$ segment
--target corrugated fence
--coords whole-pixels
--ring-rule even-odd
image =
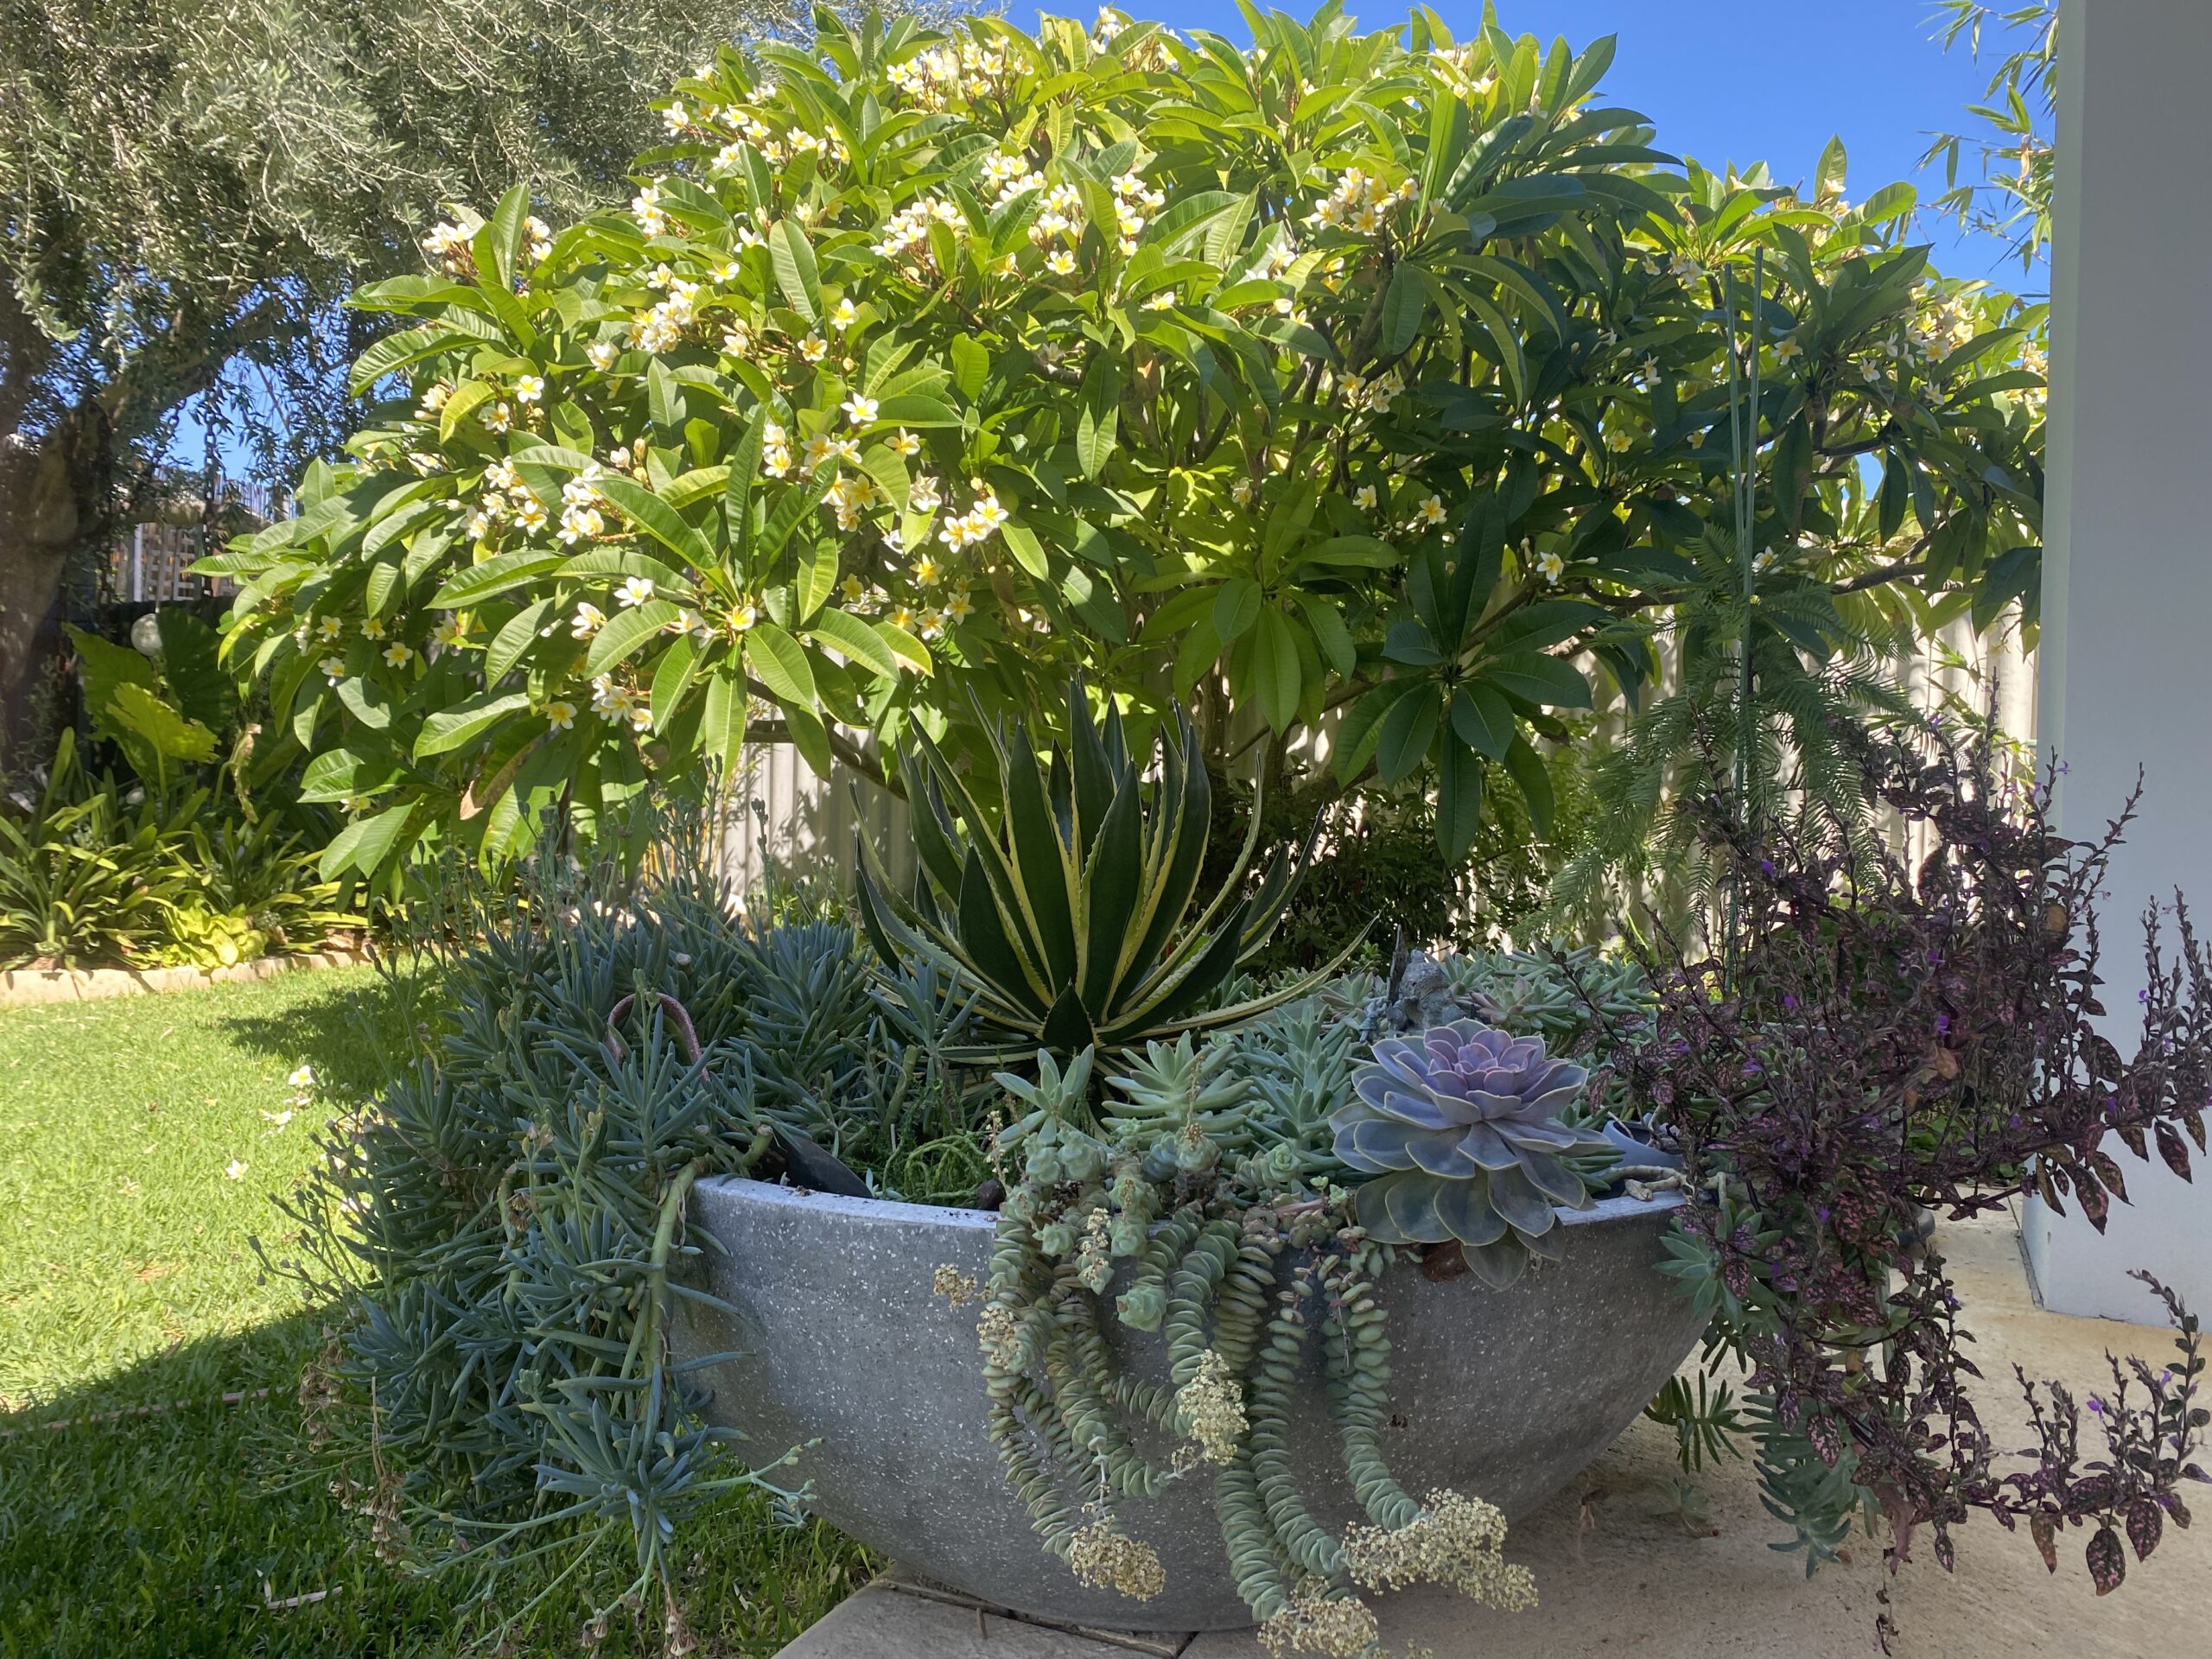
[[[866,833],[898,880],[911,881],[914,855],[906,830],[905,804],[876,785],[839,765],[830,780],[820,779],[788,744],[751,747],[742,772],[720,804],[724,869],[741,892],[759,887],[772,858],[785,871],[849,886],[855,867],[856,835]],[[2003,732],[2022,741],[2033,740],[2037,683],[2034,657],[2019,652],[2014,632],[1979,639],[1963,619],[1892,664],[1898,681],[1918,706],[1934,714],[1950,702],[1976,710],[1993,708]]]

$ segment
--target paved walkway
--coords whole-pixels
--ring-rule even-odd
[[[1498,1615],[1449,1596],[1412,1592],[1381,1603],[1384,1636],[1395,1659],[1558,1659],[1564,1654],[1618,1653],[1643,1659],[1808,1659],[1879,1655],[1874,1635],[1878,1592],[1888,1582],[1897,1625],[1897,1659],[2001,1659],[2045,1654],[2075,1659],[2152,1659],[2212,1655],[2212,1488],[2204,1488],[2193,1530],[2168,1529],[2161,1548],[2110,1597],[2096,1599],[2081,1560],[2084,1532],[2061,1539],[2059,1571],[2047,1574],[2030,1541],[1979,1516],[1958,1533],[1957,1573],[1947,1576],[1924,1551],[1894,1580],[1884,1570],[1880,1541],[1861,1539],[1854,1561],[1806,1580],[1796,1557],[1770,1550],[1777,1526],[1762,1510],[1746,1464],[1707,1471],[1699,1482],[1702,1507],[1684,1510],[1670,1433],[1640,1421],[1568,1490],[1516,1528],[1507,1554],[1535,1572],[1542,1602],[1527,1614]],[[854,1598],[785,1651],[785,1659],[1266,1659],[1250,1633],[1133,1637],[1052,1630],[885,1584]],[[1942,1243],[1955,1267],[1985,1377],[1983,1402],[1993,1422],[2005,1422],[2012,1363],[2087,1391],[2107,1380],[2106,1348],[2164,1362],[2174,1351],[2164,1330],[2048,1314],[2032,1305],[2011,1225],[1999,1222],[1945,1229]]]

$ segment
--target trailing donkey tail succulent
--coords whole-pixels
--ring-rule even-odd
[[[1381,1441],[1389,1411],[1389,1345],[1374,1282],[1392,1253],[1356,1224],[1351,1196],[1332,1188],[1316,1197],[1298,1176],[1270,1183],[1267,1160],[1253,1156],[1250,1091],[1224,1062],[1238,1050],[1224,1039],[1203,1047],[1189,1034],[1154,1044],[1110,1077],[1096,1135],[1080,1127],[1091,1051],[1065,1070],[1041,1053],[1034,1082],[1009,1072],[1001,1079],[1024,1113],[1005,1140],[1022,1169],[1001,1211],[987,1304],[979,1324],[994,1442],[1045,1546],[1084,1584],[1148,1599],[1166,1586],[1159,1555],[1131,1532],[1119,1505],[1210,1472],[1230,1572],[1269,1649],[1354,1658],[1372,1652],[1379,1626],[1362,1592],[1421,1580],[1446,1584],[1497,1607],[1521,1607],[1534,1599],[1529,1574],[1499,1557],[1504,1522],[1493,1507],[1446,1491],[1416,1502],[1389,1473]],[[1338,1537],[1309,1510],[1300,1492],[1303,1445],[1291,1408],[1318,1346],[1341,1456],[1366,1521]],[[1318,1109],[1350,1090],[1349,1060],[1303,1020],[1283,1048],[1334,1060],[1304,1096],[1259,1103],[1300,1125],[1328,1123]],[[1156,1379],[1131,1370],[1107,1338],[1111,1321],[1160,1336],[1166,1375]],[[1548,1090],[1581,1081],[1578,1068],[1536,1068]],[[1118,1298],[1109,1287],[1116,1259],[1128,1264]]]

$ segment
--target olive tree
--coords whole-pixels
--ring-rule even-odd
[[[552,212],[577,213],[607,197],[655,125],[646,94],[723,41],[800,22],[782,0],[652,0],[613,9],[573,0],[433,0],[384,7],[301,0],[12,0],[0,10],[0,697],[9,735],[20,741],[60,641],[59,592],[64,571],[99,554],[121,524],[157,510],[146,488],[181,407],[197,398],[207,420],[253,424],[288,468],[342,440],[355,418],[339,368],[368,340],[329,306],[357,281],[411,268],[414,223],[447,198],[480,196],[526,174]],[[16,747],[0,752],[13,765],[34,758]]]

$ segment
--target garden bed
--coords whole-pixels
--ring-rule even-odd
[[[226,966],[73,969],[29,968],[0,971],[0,1007],[96,1001],[264,980],[298,970],[359,965],[370,960],[365,949],[334,949],[291,955],[273,955]]]

